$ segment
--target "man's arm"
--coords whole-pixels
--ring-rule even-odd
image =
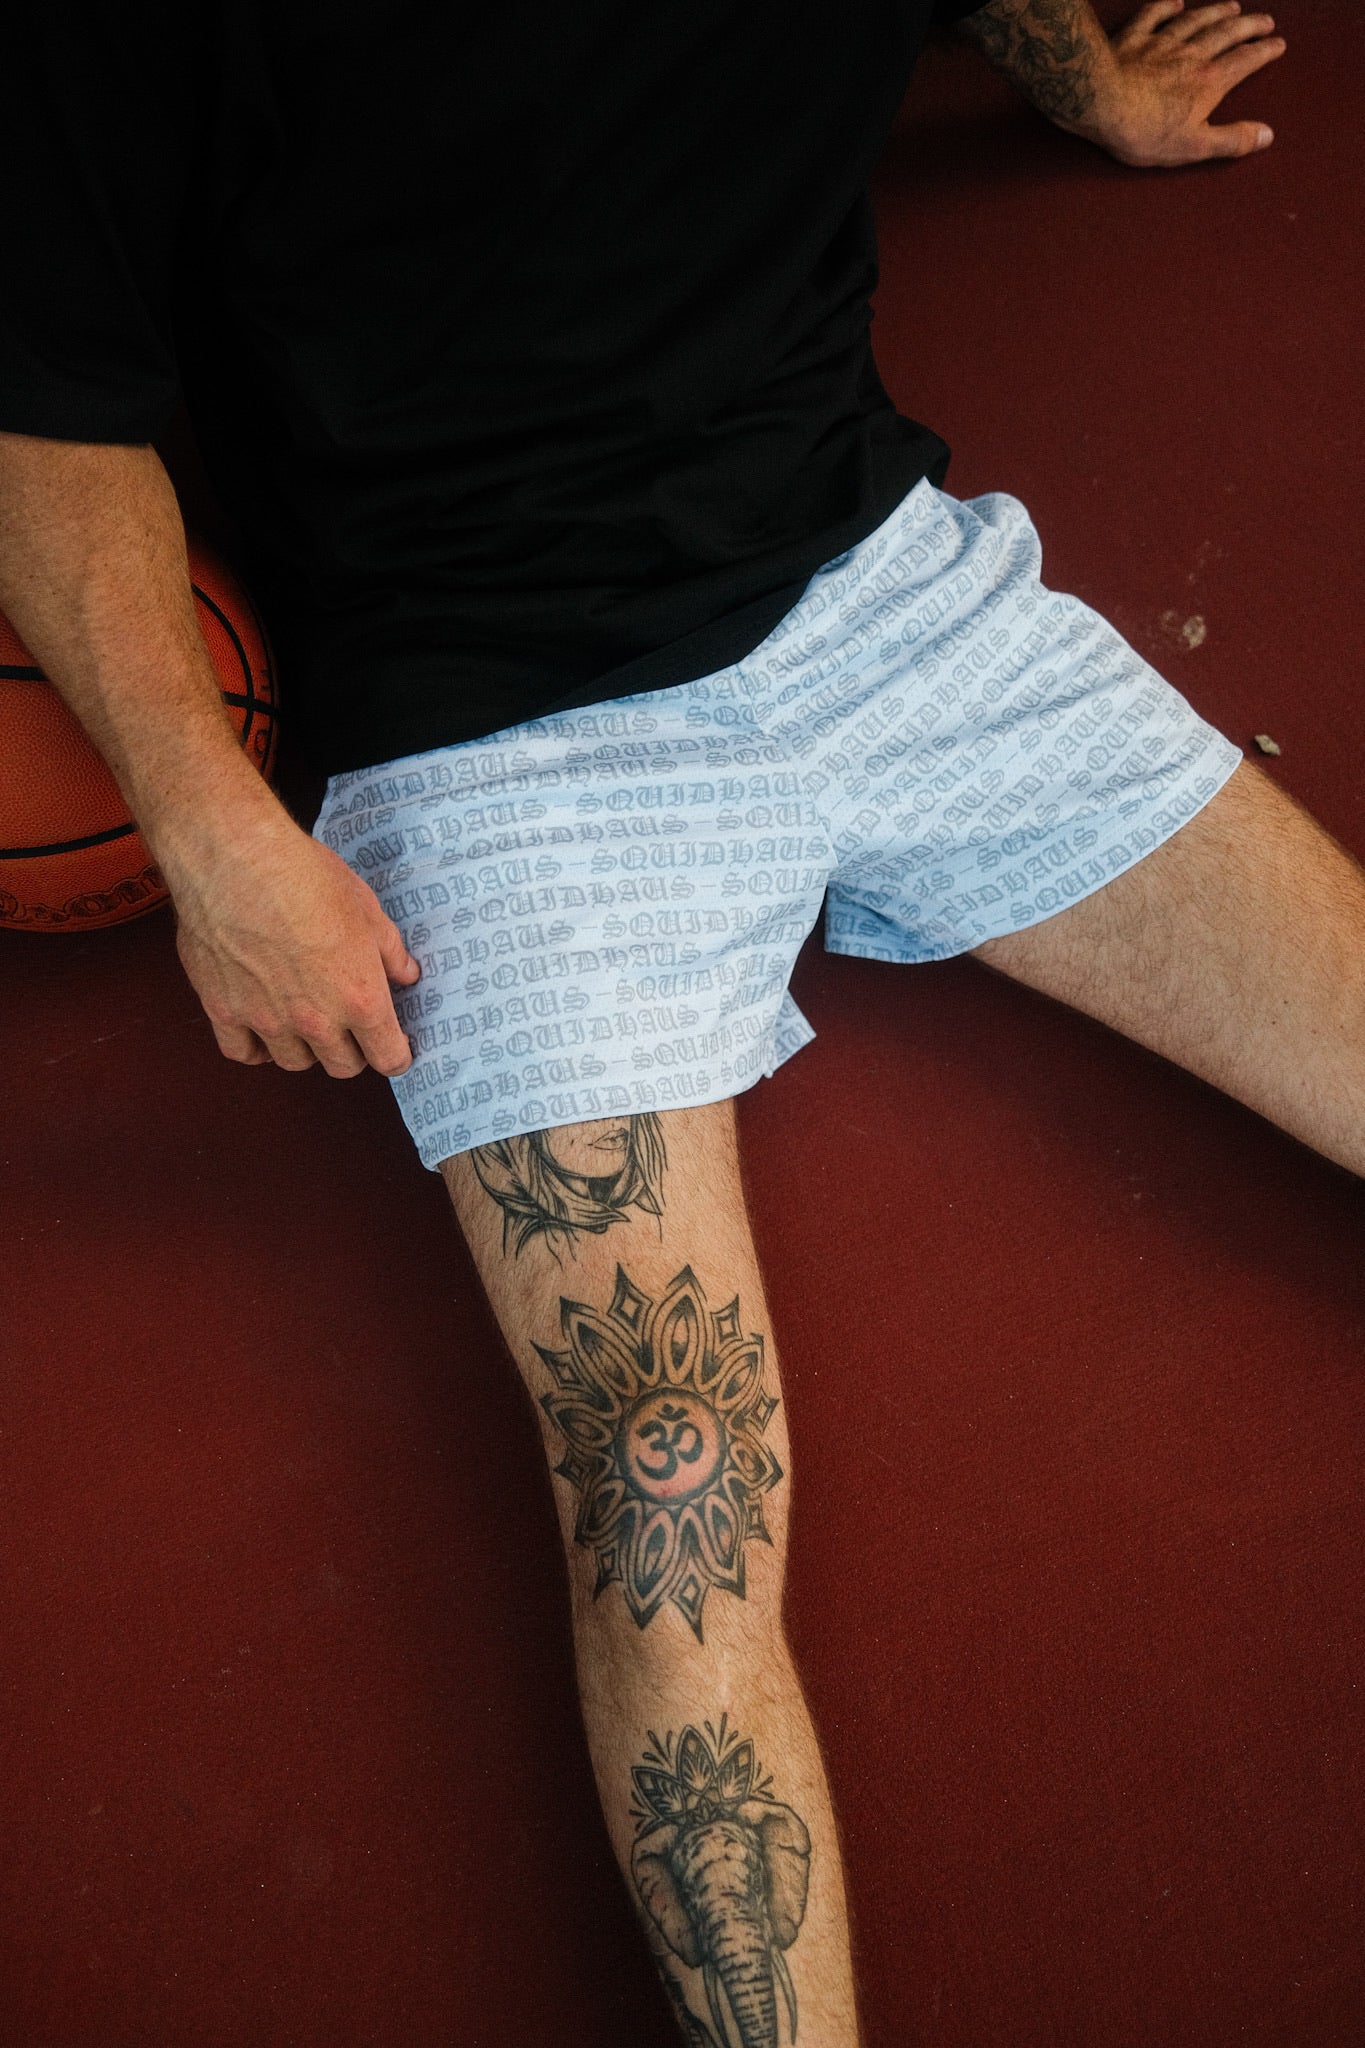
[[[335,854],[302,831],[241,752],[195,618],[180,510],[165,470],[151,447],[68,442],[0,432],[0,605],[109,764],[170,889],[177,913],[177,949],[226,1057],[299,1069],[320,1062],[340,1078],[371,1064],[389,1075],[407,1070],[412,1056],[395,1014],[388,981],[410,985],[420,971],[372,892]]]
[[[1244,156],[1271,143],[1272,130],[1256,121],[1213,124],[1209,117],[1233,87],[1285,51],[1270,14],[1241,12],[1240,0],[1186,9],[1183,0],[1153,0],[1110,36],[1103,29],[1089,0],[993,0],[957,24],[958,32],[969,40],[1057,125],[1096,143],[1121,161],[1138,167],[1174,166],[1216,157]]]

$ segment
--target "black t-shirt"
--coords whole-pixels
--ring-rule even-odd
[[[744,656],[772,629],[818,567],[868,534],[923,474],[941,482],[949,451],[933,433],[896,413],[875,372],[868,327],[877,256],[866,186],[930,23],[974,12],[973,0],[494,0],[125,0],[25,0],[5,36],[7,133],[0,172],[0,428],[63,439],[141,444],[158,438],[183,394],[212,480],[246,536],[245,572],[276,643],[287,726],[308,759],[331,772],[482,735],[551,709],[685,682]]]

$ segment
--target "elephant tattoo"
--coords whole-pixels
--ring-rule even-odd
[[[630,1812],[638,1824],[630,1865],[642,1905],[671,1954],[701,1975],[717,2048],[779,2048],[779,1990],[792,2043],[797,2035],[797,1999],[784,1953],[795,1941],[805,1914],[811,1845],[808,1830],[796,1812],[774,1799],[770,1780],[759,1772],[752,1742],[730,1731],[723,1716],[719,1729],[687,1727],[676,1740],[652,1735],[642,1763],[631,1771],[635,1795]]]

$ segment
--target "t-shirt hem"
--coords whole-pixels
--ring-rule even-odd
[[[946,443],[922,428],[919,457],[867,499],[856,518],[814,539],[810,565],[800,576],[685,635],[570,689],[520,704],[511,718],[472,725],[440,707],[390,705],[381,732],[374,740],[334,744],[321,706],[311,707],[291,724],[287,677],[282,688],[281,729],[308,769],[327,776],[361,771],[412,756],[468,743],[562,712],[686,685],[740,662],[760,646],[800,600],[812,577],[828,562],[867,539],[923,479],[942,487],[950,459]],[[438,680],[427,664],[407,677],[390,677],[387,688],[396,695],[406,688],[427,693]]]

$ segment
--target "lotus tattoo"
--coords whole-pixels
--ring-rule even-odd
[[[676,1741],[651,1736],[643,1761],[631,1771],[636,1796],[630,1810],[638,1825],[630,1866],[642,1903],[673,1955],[701,1973],[718,2048],[777,2048],[779,2033],[777,1994],[781,1992],[792,2043],[797,2035],[797,1999],[784,1953],[796,1940],[806,1909],[810,1852],[810,1835],[798,1814],[772,1797],[771,1780],[759,1773],[752,1743],[728,1731],[723,1716],[719,1729],[686,1727]]]
[[[738,1298],[713,1313],[690,1267],[678,1273],[657,1302],[638,1290],[619,1266],[612,1301],[605,1313],[563,1298],[559,1305],[567,1350],[536,1348],[557,1383],[541,1404],[569,1447],[556,1471],[580,1493],[575,1540],[597,1554],[596,1596],[619,1580],[630,1611],[641,1629],[671,1600],[702,1640],[702,1610],[713,1585],[744,1597],[746,1541],[771,1541],[764,1524],[762,1496],[782,1478],[781,1466],[761,1438],[778,1404],[763,1388],[763,1338],[741,1329]]]

